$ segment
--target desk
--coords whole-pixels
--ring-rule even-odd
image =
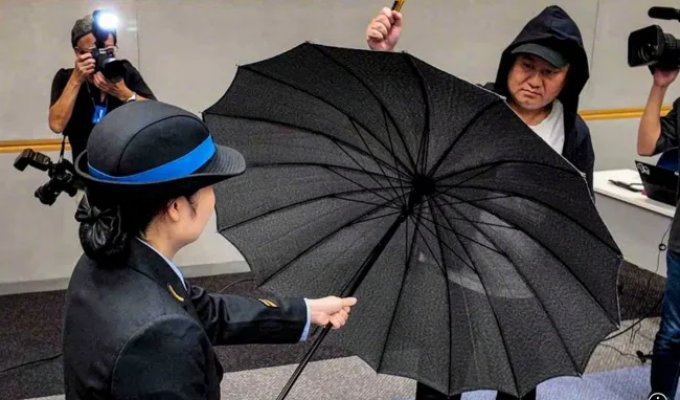
[[[665,252],[661,254],[658,271],[657,270],[658,247],[675,214],[675,207],[649,199],[641,193],[635,193],[609,183],[610,179],[622,181],[627,183],[640,182],[640,178],[637,170],[618,170],[598,171],[594,173],[594,188],[596,200],[596,206],[601,216],[621,250],[626,261],[636,265],[641,268],[666,276]],[[668,243],[666,237],[663,243]]]

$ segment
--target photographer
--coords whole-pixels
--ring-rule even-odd
[[[669,399],[674,399],[677,389],[678,377],[680,373],[680,222],[676,215],[671,226],[667,256],[667,281],[663,301],[661,324],[654,343],[651,374],[651,382],[652,392],[665,394]],[[678,76],[678,69],[665,69],[655,68],[653,74],[653,83],[645,109],[639,125],[637,150],[640,156],[651,156],[678,147],[678,108],[680,104],[680,99],[676,99],[670,112],[664,118],[660,117],[662,103],[668,87]]]
[[[528,22],[519,34],[502,53],[495,82],[483,86],[506,98],[508,106],[538,135],[554,150],[573,164],[585,177],[592,193],[593,187],[594,154],[589,129],[577,112],[579,95],[589,77],[588,61],[580,31],[576,24],[565,11],[556,6],[549,6]],[[366,35],[368,46],[373,50],[392,51],[398,42],[403,25],[402,14],[385,7],[368,25]],[[460,395],[448,397],[421,383],[417,384],[416,400],[461,399]],[[497,399],[513,399],[516,397],[500,392]],[[522,398],[536,399],[535,389]]]
[[[126,60],[120,61],[122,73],[119,80],[113,81],[105,78],[102,72],[97,70],[93,51],[97,50],[94,32],[96,22],[91,14],[76,21],[71,32],[71,42],[75,55],[75,68],[59,69],[53,80],[51,94],[51,105],[49,109],[49,128],[56,133],[62,133],[69,138],[72,149],[72,155],[74,160],[85,148],[90,132],[96,123],[107,113],[127,102],[156,98],[135,68]],[[111,29],[104,43],[106,49],[112,51],[116,49],[117,37],[115,29]]]

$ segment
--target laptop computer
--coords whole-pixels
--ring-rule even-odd
[[[642,181],[646,196],[651,199],[674,206],[677,204],[677,193],[679,181],[679,177],[677,172],[639,161],[636,161],[636,167],[640,175]]]

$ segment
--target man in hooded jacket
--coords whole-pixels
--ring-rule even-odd
[[[577,25],[564,10],[557,6],[549,6],[528,22],[519,34],[502,53],[495,81],[482,86],[506,98],[509,105],[528,126],[543,138],[555,150],[562,155],[584,174],[592,191],[592,182],[594,155],[589,129],[577,112],[579,96],[589,77],[588,61],[581,34]],[[368,46],[373,50],[392,51],[399,40],[403,19],[399,12],[384,8],[369,24],[366,33]]]
[[[579,96],[589,77],[588,62],[581,35],[577,25],[564,10],[557,6],[549,6],[528,22],[502,54],[495,81],[482,86],[506,98],[509,107],[537,134],[554,150],[559,153],[583,174],[592,193],[594,154],[589,129],[577,112]],[[367,43],[372,50],[392,51],[397,43],[401,32],[403,19],[399,12],[384,8],[369,24],[366,31]],[[460,395],[448,397],[419,382],[416,394],[416,400],[460,399]],[[523,399],[536,399],[535,389],[523,396]],[[515,399],[516,397],[499,392],[497,399]]]

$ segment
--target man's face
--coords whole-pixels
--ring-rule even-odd
[[[78,40],[74,49],[76,55],[82,55],[91,53],[91,51],[95,49],[96,45],[95,44],[96,40],[94,34],[89,33]],[[115,48],[115,42],[112,34],[109,35],[105,42],[105,48]]]
[[[543,108],[553,102],[559,95],[566,82],[569,65],[561,68],[556,67],[540,57],[528,54],[519,54],[510,70],[507,82],[509,93],[516,104],[525,109],[530,110],[538,110]]]

